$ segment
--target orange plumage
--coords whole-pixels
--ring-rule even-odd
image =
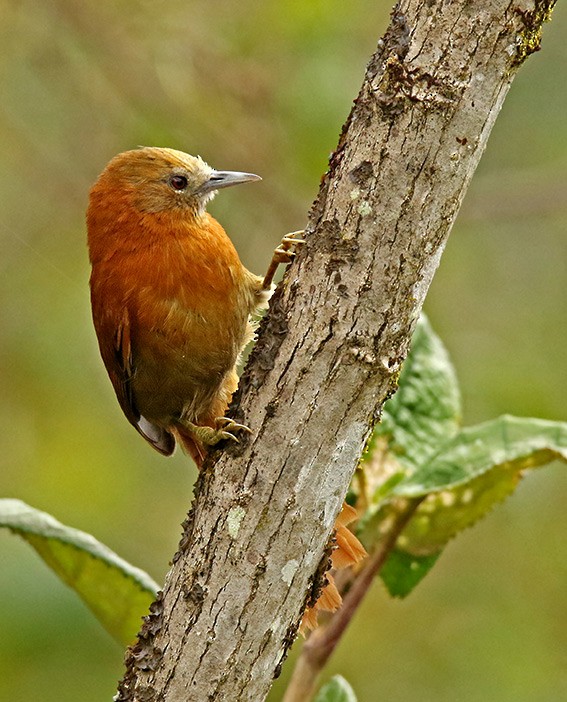
[[[276,264],[292,260],[291,241],[277,251],[265,279],[250,273],[242,264],[233,245],[220,224],[206,212],[206,206],[219,188],[259,179],[253,174],[214,170],[201,159],[172,149],[144,148],[123,153],[111,160],[91,190],[87,218],[89,252],[92,269],[90,282],[93,319],[101,354],[121,407],[130,423],[157,451],[170,456],[178,440],[201,466],[207,447],[223,439],[234,439],[234,432],[248,430],[223,417],[237,383],[236,365],[241,351],[253,335],[249,316],[266,305]],[[354,545],[340,563],[359,560],[364,551],[350,531],[339,525],[341,537]],[[335,597],[329,607],[338,605]]]
[[[214,422],[223,415],[237,383],[235,367],[242,348],[251,337],[250,314],[266,304],[270,287],[244,267],[222,226],[204,210],[217,188],[259,178],[251,174],[214,171],[200,159],[169,149],[146,148],[119,154],[108,165],[92,189],[87,216],[89,252],[92,266],[91,285],[92,313],[101,353],[121,406],[128,420],[153,447],[167,456],[173,452],[176,438],[182,441],[196,459],[204,454],[203,445],[225,438]],[[195,427],[212,427],[200,434]]]

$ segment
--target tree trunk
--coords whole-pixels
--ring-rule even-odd
[[[304,606],[326,567],[330,534],[352,475],[384,401],[393,391],[415,324],[467,186],[517,68],[539,45],[541,26],[555,3],[551,0],[403,0],[395,6],[387,33],[380,40],[309,217],[304,247],[273,299],[235,400],[235,418],[252,429],[252,436],[212,457],[199,478],[195,500],[163,591],[127,660],[127,669],[117,700],[157,701],[263,700],[292,643]]]

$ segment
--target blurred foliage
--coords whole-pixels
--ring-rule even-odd
[[[184,0],[129,0],[86,3],[75,0],[4,0],[1,6],[0,105],[0,361],[2,445],[0,455],[0,496],[20,498],[92,534],[161,582],[176,544],[196,473],[181,454],[168,461],[150,451],[122,417],[99,358],[90,318],[83,214],[89,186],[112,155],[139,144],[166,145],[199,154],[216,167],[256,171],[265,179],[254,187],[221,194],[212,209],[231,234],[246,265],[260,274],[281,234],[301,227],[361,79],[366,61],[386,25],[390,1],[282,0],[201,3]],[[461,212],[426,304],[434,326],[448,347],[460,377],[467,425],[507,412],[558,420],[566,419],[567,337],[567,93],[565,89],[567,10],[559,2],[551,24],[545,27],[542,52],[530,57],[514,82]],[[450,547],[420,588],[403,602],[389,603],[377,586],[328,669],[347,676],[360,699],[453,701],[456,689],[462,702],[557,700],[567,696],[566,629],[557,613],[567,608],[564,495],[567,487],[564,471],[552,469],[533,476],[508,503]],[[122,653],[85,609],[34,556],[8,536],[0,535],[2,636],[0,640],[0,700],[30,700],[87,702],[111,698],[122,670]],[[280,700],[289,663],[270,698]]]

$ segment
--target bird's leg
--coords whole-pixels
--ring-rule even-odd
[[[190,422],[183,422],[183,426],[190,435],[206,446],[213,446],[223,440],[231,440],[238,443],[238,439],[233,432],[237,432],[242,431],[248,433],[252,433],[250,429],[246,426],[238,423],[231,419],[226,417],[219,417],[214,420],[215,427],[197,425]]]
[[[294,259],[298,249],[306,242],[302,239],[296,237],[304,235],[304,230],[300,230],[288,234],[284,236],[280,244],[275,250],[266,274],[263,281],[262,290],[270,290],[276,270],[280,264],[290,264]]]

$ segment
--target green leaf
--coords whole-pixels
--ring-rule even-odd
[[[336,675],[326,684],[320,689],[314,702],[358,702],[352,687],[341,675]]]
[[[457,379],[446,349],[439,338],[433,331],[427,319],[423,315],[417,324],[412,340],[411,348],[400,375],[398,390],[385,405],[381,422],[375,427],[374,437],[387,437],[389,450],[410,470],[414,470],[439,449],[439,444],[454,435],[458,430],[461,417],[461,402]]]
[[[524,419],[505,416],[474,427],[459,430],[461,407],[456,377],[446,351],[423,317],[416,327],[411,350],[400,377],[398,391],[385,405],[382,423],[375,428],[367,454],[358,471],[358,479],[369,506],[359,522],[357,534],[367,550],[372,551],[407,508],[417,504],[417,508],[385,562],[380,574],[391,595],[403,597],[408,594],[426,574],[451,538],[480,519],[499,502],[511,494],[526,471],[557,459],[567,461],[567,424],[535,419]]]
[[[380,573],[380,576],[387,588],[391,596],[403,598],[409,594],[434,565],[440,553],[427,556],[415,556],[396,548],[389,555]]]
[[[26,540],[65,583],[75,591],[96,616],[104,627],[121,645],[125,646],[132,642],[141,627],[141,617],[146,614],[157,593],[158,586],[145,572],[131,565],[87,533],[65,526],[48,514],[37,510],[18,500],[12,499],[0,499],[0,526],[6,527]]]
[[[420,469],[396,486],[393,492],[399,496],[415,497],[453,488],[468,482],[497,466],[511,467],[517,470],[537,467],[556,459],[567,460],[567,423],[531,418],[521,418],[505,415],[496,419],[461,430],[451,441],[443,445],[431,459],[422,465]]]
[[[438,552],[455,534],[479,520],[496,504],[510,495],[527,470],[545,465],[555,460],[567,461],[567,424],[537,419],[505,416],[461,431],[417,471],[393,488],[395,497],[412,498],[425,497],[398,542],[398,546],[415,555],[430,555]]]

